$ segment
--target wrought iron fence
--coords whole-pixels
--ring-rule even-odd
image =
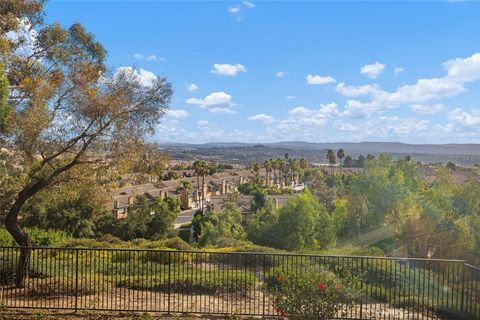
[[[355,306],[343,309],[338,318],[350,319],[480,319],[480,298],[479,293],[480,269],[459,260],[414,259],[406,258],[327,256],[291,254],[241,253],[121,249],[45,248],[34,248],[29,259],[29,272],[23,288],[15,288],[15,272],[19,255],[19,247],[0,247],[0,304],[8,308],[61,309],[80,310],[131,311],[173,313],[228,314],[269,317],[277,316],[270,293],[280,274],[286,277],[310,272],[327,271],[340,279],[353,275],[359,283],[355,296]]]

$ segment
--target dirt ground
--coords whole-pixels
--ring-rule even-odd
[[[212,316],[188,315],[173,315],[161,314],[139,313],[126,312],[124,313],[85,312],[81,311],[77,312],[57,312],[40,310],[22,311],[2,310],[0,313],[0,320],[28,320],[32,319],[37,320],[111,320],[115,319],[128,320],[154,320],[158,319],[173,320],[200,320],[213,319],[217,320],[224,319],[230,320],[243,319],[255,319],[244,317],[241,318],[233,315],[229,317],[221,316],[214,317]]]

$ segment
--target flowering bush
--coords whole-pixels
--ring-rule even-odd
[[[273,279],[270,283],[270,292],[272,296],[272,303],[277,313],[281,318],[285,318],[325,320],[334,318],[339,313],[346,313],[348,309],[353,307],[353,299],[355,284],[354,278],[341,280],[332,273],[324,271],[312,271],[297,273],[283,273],[278,271]]]

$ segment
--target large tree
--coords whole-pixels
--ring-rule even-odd
[[[27,0],[5,0],[0,2],[0,61],[5,67],[5,72],[10,88],[7,104],[9,109],[0,136],[1,147],[7,149],[19,171],[20,182],[13,184],[14,190],[9,192],[1,192],[12,196],[3,199],[6,228],[21,248],[16,274],[16,285],[23,288],[32,244],[28,236],[19,223],[19,214],[26,203],[35,195],[45,189],[77,178],[75,168],[81,166],[100,166],[127,155],[131,146],[140,143],[147,134],[153,133],[159,119],[169,106],[172,93],[171,87],[165,78],[155,77],[148,82],[143,80],[134,68],[126,67],[110,73],[105,64],[106,51],[98,41],[79,24],[74,24],[67,29],[58,24],[46,25],[43,21],[43,1]]]

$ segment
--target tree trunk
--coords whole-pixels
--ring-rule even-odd
[[[205,177],[206,176],[202,175],[202,188],[201,192],[202,202],[202,213],[204,213],[205,199]]]
[[[15,279],[15,283],[17,288],[23,288],[24,286],[25,279],[28,275],[28,267],[32,244],[26,232],[21,229],[18,223],[18,215],[22,206],[26,201],[30,197],[24,192],[20,192],[17,199],[10,209],[6,217],[5,224],[6,228],[20,247],[20,254],[17,265],[16,270]]]

